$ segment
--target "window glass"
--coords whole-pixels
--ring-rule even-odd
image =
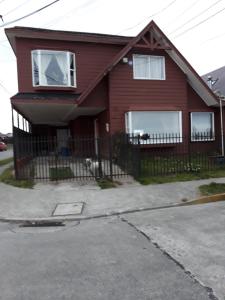
[[[181,112],[179,111],[134,111],[126,113],[126,123],[130,125],[128,134],[129,133],[135,136],[139,135],[141,137],[148,136],[144,143],[161,143],[178,142],[182,142],[182,135]]]
[[[73,54],[70,54],[70,74],[71,86],[74,86],[75,82],[75,69],[74,62],[75,64],[74,59],[74,58]]]
[[[135,56],[134,61],[134,77],[137,78],[148,78],[150,77],[150,73],[148,56]]]
[[[41,52],[41,67],[42,71],[40,75],[42,85],[53,85],[55,86],[60,85],[58,86],[68,85],[68,70],[66,53],[59,53]]]
[[[164,57],[160,56],[142,55],[134,55],[133,58],[133,66],[134,78],[137,79],[147,79],[164,80],[165,78],[165,64]]]
[[[33,77],[34,85],[39,85],[39,72],[38,61],[38,57],[37,53],[34,52],[33,55]]]
[[[132,129],[137,131],[138,130],[144,132],[142,133],[155,134],[180,134],[180,121],[179,112],[165,112],[148,111],[144,112],[132,112]]]
[[[163,61],[162,57],[152,56],[150,58],[150,66],[151,74],[151,78],[156,79],[162,79],[164,77],[163,72]]]
[[[191,113],[191,130],[192,140],[209,140],[214,138],[214,114],[211,112],[195,112]]]
[[[74,74],[75,72],[74,60],[74,56],[72,53],[60,51],[36,50],[32,51],[33,67],[33,82],[35,86],[41,85],[42,86],[75,86]]]

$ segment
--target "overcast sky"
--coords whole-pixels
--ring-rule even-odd
[[[153,19],[196,70],[201,75],[202,75],[225,65],[225,0],[192,0],[188,1],[180,0],[98,0],[60,0],[60,1],[46,9],[32,16],[5,27],[21,26],[38,27],[43,28],[102,33],[128,35],[137,35],[149,21]],[[9,97],[13,95],[17,92],[17,80],[16,59],[12,51],[4,33],[4,28],[0,28],[0,132],[11,132],[11,110]],[[5,23],[12,21],[46,5],[54,0],[41,0],[37,1],[27,0],[0,0],[0,15],[2,15]],[[0,25],[4,24],[0,19]]]

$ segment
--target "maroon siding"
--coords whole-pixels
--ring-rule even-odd
[[[104,138],[105,137],[110,133],[108,131],[107,133],[106,126],[107,122],[109,125],[109,110],[107,110],[103,112],[96,116],[96,117],[98,120],[99,132],[99,136]]]
[[[94,118],[91,116],[82,116],[70,122],[69,126],[70,128],[72,137],[76,138],[77,137],[86,136],[93,137],[94,135]]]
[[[91,107],[99,107],[104,108],[108,107],[108,84],[106,79],[103,79],[96,87],[90,95],[82,102],[80,106]]]
[[[104,67],[121,48],[123,46],[113,45],[97,44],[76,42],[76,43],[61,41],[51,40],[51,44],[50,42],[45,40],[31,39],[17,38],[17,58],[18,78],[18,82],[19,92],[34,92],[41,89],[32,87],[32,76],[31,55],[31,51],[37,49],[62,50],[66,50],[75,53],[76,59],[77,88],[72,90],[72,92],[81,93],[95,76],[101,71]],[[47,89],[49,90],[49,86]]]
[[[110,108],[111,128],[111,132],[114,133],[118,131],[124,131],[125,127],[124,116],[125,112],[132,110],[179,110],[183,111],[183,130],[187,131],[187,118],[185,113],[187,110],[188,101],[187,88],[187,84],[185,75],[179,68],[170,58],[165,52],[155,51],[153,52],[148,52],[149,54],[164,55],[165,57],[166,80],[141,80],[133,79],[133,67],[129,65],[120,64],[110,73]],[[129,59],[132,59],[132,53],[129,54]],[[140,54],[145,53],[139,51]]]

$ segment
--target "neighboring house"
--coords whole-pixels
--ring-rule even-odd
[[[220,95],[225,97],[225,66],[210,72],[202,76],[203,79],[209,86],[214,92],[220,94]]]
[[[11,98],[12,108],[19,113],[27,120],[24,125],[26,129],[28,120],[33,135],[50,136],[98,136],[102,137],[119,132],[124,132],[138,134],[148,133],[153,134],[175,134],[189,136],[196,132],[210,132],[213,136],[219,133],[216,126],[219,116],[217,98],[201,78],[152,20],[136,37],[131,37],[89,33],[61,31],[23,27],[6,28],[5,32],[17,58],[19,92]]]

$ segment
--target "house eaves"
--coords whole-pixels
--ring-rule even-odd
[[[11,28],[6,28],[5,31],[7,37],[15,54],[16,54],[16,38],[21,38],[51,40],[57,40],[71,42],[99,43],[103,44],[126,45],[133,37],[104,34],[91,33],[77,32],[68,31],[52,30],[39,28],[27,27],[13,27]]]

